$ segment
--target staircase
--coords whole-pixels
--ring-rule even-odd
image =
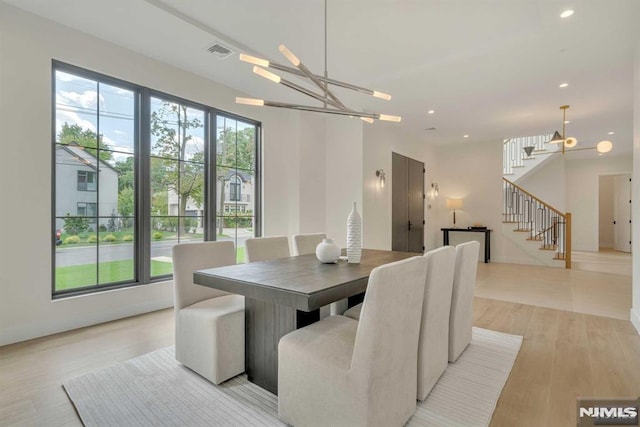
[[[503,176],[507,177],[511,182],[516,182],[537,167],[545,163],[554,156],[549,155],[559,150],[560,144],[551,144],[547,142],[552,138],[552,134],[534,136],[513,138],[505,140],[503,146]],[[533,147],[529,155],[526,154],[525,147]]]
[[[503,235],[510,239],[541,264],[552,267],[563,268],[571,268],[571,213],[563,213],[542,201],[507,179],[503,177]]]

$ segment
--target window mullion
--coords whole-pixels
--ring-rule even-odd
[[[137,211],[136,218],[137,224],[136,231],[138,235],[137,240],[137,265],[140,283],[149,283],[151,276],[151,189],[150,165],[151,161],[150,154],[151,136],[150,125],[151,95],[148,90],[142,89],[141,94],[138,98],[139,108],[136,108],[139,122],[138,143],[137,142],[138,154],[136,157],[138,176],[136,188],[137,188]]]
[[[203,206],[204,209],[203,216],[205,240],[209,241],[213,241],[217,240],[216,227],[216,218],[218,214],[216,210],[217,185],[216,184],[216,158],[217,150],[216,146],[217,142],[216,129],[217,116],[214,110],[208,109],[206,113],[205,136],[206,134],[205,149],[205,194]]]

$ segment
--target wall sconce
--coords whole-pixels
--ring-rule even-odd
[[[431,185],[431,198],[434,199],[439,195],[439,190],[438,183],[436,182],[432,182]]]
[[[383,169],[380,169],[376,170],[376,177],[378,177],[380,187],[384,188],[386,175]]]

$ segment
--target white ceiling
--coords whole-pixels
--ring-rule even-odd
[[[636,23],[640,17],[640,2],[631,0],[328,0],[328,69],[330,77],[392,94],[394,98],[388,102],[364,95],[336,90],[350,107],[403,116],[402,130],[422,135],[425,141],[441,144],[496,140],[512,137],[548,133],[561,128],[561,104],[569,104],[567,134],[578,138],[581,146],[591,146],[605,138],[615,142],[613,156],[632,149],[633,55],[638,35]],[[305,101],[291,91],[252,74],[250,65],[237,60],[237,54],[222,61],[205,50],[216,41],[232,48],[286,64],[276,47],[283,42],[316,74],[324,71],[324,4],[322,0],[5,0],[5,2],[240,90],[251,96],[276,101]],[[568,8],[576,10],[574,16],[562,20],[559,13]],[[559,89],[560,82],[569,82],[568,88]],[[428,116],[430,108],[437,112]],[[435,131],[423,130],[435,126]]]

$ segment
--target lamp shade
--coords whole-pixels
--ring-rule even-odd
[[[527,156],[527,157],[531,157],[531,155],[533,151],[535,148],[535,146],[527,146],[522,148],[524,149],[524,150]]]
[[[610,151],[613,147],[613,144],[609,141],[604,140],[606,141],[601,141],[597,144],[596,149],[599,153],[606,153]]]
[[[458,210],[462,209],[463,205],[463,199],[447,199],[446,201],[446,205],[449,210]]]
[[[559,133],[558,131],[555,131],[549,143],[561,143],[564,139]]]

